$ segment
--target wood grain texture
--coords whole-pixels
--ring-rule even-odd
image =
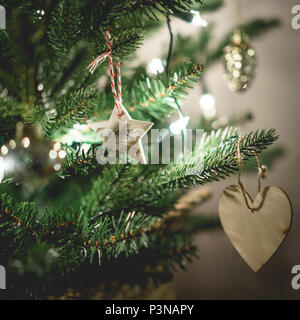
[[[89,127],[100,135],[104,140],[103,146],[110,147],[109,149],[115,151],[121,151],[120,148],[122,146],[124,152],[131,157],[137,161],[138,163],[147,164],[146,158],[143,147],[142,140],[143,136],[148,132],[153,125],[153,123],[144,121],[136,120],[132,119],[130,115],[124,106],[120,104],[121,112],[121,116],[118,116],[116,107],[114,108],[111,115],[109,120],[92,123],[89,123]],[[115,133],[114,137],[111,133]],[[105,158],[103,163],[106,163]],[[116,139],[111,139],[113,137]]]
[[[292,215],[292,209],[290,201],[284,191],[278,187],[270,186],[266,188],[257,195],[254,202],[247,193],[248,203],[256,207],[261,207],[258,211],[253,212],[247,208],[241,188],[237,185],[233,185],[226,188],[222,193],[219,204],[219,214],[223,228],[235,248],[241,256],[254,272],[257,272],[276,252],[286,237],[291,225]]]

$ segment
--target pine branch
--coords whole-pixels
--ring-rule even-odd
[[[179,188],[187,188],[197,184],[201,185],[209,182],[218,181],[237,171],[238,167],[236,154],[238,139],[240,138],[236,137],[227,142],[219,143],[218,146],[211,145],[212,138],[209,138],[205,143],[206,146],[210,146],[209,151],[205,151],[203,172],[196,172],[192,175],[185,175],[183,171],[190,169],[186,172],[190,173],[193,168],[197,169],[197,162],[192,162],[192,164],[183,165],[177,165],[162,170],[162,176],[167,176],[169,181],[161,183],[159,189],[164,190],[175,190]],[[250,157],[260,153],[278,139],[274,129],[268,130],[258,130],[250,133],[243,137],[241,145],[241,153],[245,161]],[[220,137],[222,132],[216,134],[216,140]],[[208,150],[204,146],[204,150]]]
[[[1,98],[0,96],[0,121],[1,125],[0,130],[0,136],[4,136],[3,137],[6,142],[9,138],[13,138],[15,134],[15,127],[17,122],[22,120],[26,115],[26,110],[14,99],[10,97]]]
[[[204,144],[207,151],[204,158],[204,172],[193,176],[185,176],[182,172],[182,166],[174,165],[171,170],[167,167],[155,173],[155,177],[151,177],[152,168],[147,168],[148,173],[146,181],[147,190],[143,189],[143,198],[138,199],[141,186],[141,182],[137,181],[131,209],[122,209],[116,210],[115,214],[103,215],[91,220],[89,217],[90,213],[85,202],[80,209],[66,213],[57,209],[53,211],[48,211],[39,222],[37,213],[30,203],[15,204],[10,197],[2,196],[1,203],[1,211],[5,220],[0,222],[1,238],[9,243],[4,245],[10,248],[10,255],[14,256],[18,251],[19,257],[26,255],[26,251],[34,246],[35,241],[40,241],[54,246],[63,260],[63,268],[67,269],[70,261],[73,269],[86,260],[93,261],[97,259],[99,263],[108,259],[115,259],[124,255],[128,256],[135,255],[144,248],[155,248],[160,247],[160,254],[168,258],[169,267],[166,263],[164,271],[167,275],[176,264],[184,268],[182,257],[188,257],[191,252],[189,242],[175,226],[173,216],[167,216],[163,219],[151,215],[149,209],[154,202],[165,198],[169,191],[175,191],[179,188],[185,188],[195,184],[203,184],[209,181],[215,181],[237,170],[236,153],[237,135],[231,130],[214,133],[205,138]],[[262,130],[250,133],[243,138],[241,145],[241,152],[245,160],[256,153],[260,152],[277,138],[274,130],[266,131]],[[121,189],[117,186],[132,177],[130,170],[140,171],[139,166],[130,166],[125,170],[120,166],[120,171],[115,173],[115,177],[109,178],[110,170],[106,173],[108,181],[114,180],[113,185],[107,183],[107,190],[110,194],[109,198],[117,197],[116,201],[124,198],[129,205],[132,194],[128,193],[125,198],[122,193],[129,190],[124,185]],[[210,221],[201,220],[197,225],[215,225]],[[65,257],[72,251],[72,260],[65,260]],[[152,190],[147,181],[156,186]],[[103,196],[108,201],[105,192]],[[190,221],[186,221],[187,228]],[[143,205],[138,208],[139,202]]]
[[[71,147],[66,147],[67,156],[63,164],[63,169],[59,172],[59,176],[64,179],[71,177],[78,176],[86,176],[95,172],[95,170],[98,170],[98,175],[104,168],[104,166],[99,166],[99,165],[96,159],[96,149],[99,145],[95,144],[94,143],[86,154],[83,150],[82,153],[80,146],[76,152]]]
[[[193,8],[196,2],[201,3],[203,2],[200,0],[195,1],[193,0],[159,0],[155,1],[151,0],[142,0],[137,2],[133,2],[128,0],[122,2],[122,4],[114,7],[112,11],[112,15],[119,16],[122,9],[122,13],[125,13],[134,19],[139,20],[146,18],[155,20],[159,20],[159,16],[160,14],[167,17],[173,15],[174,13],[181,14],[188,12]]]
[[[194,5],[193,9],[199,11],[201,14],[207,12],[211,12],[217,10],[224,5],[224,0],[204,0],[203,3],[197,4],[199,5]],[[191,22],[194,16],[193,15],[190,11],[184,11],[186,12],[179,11],[175,10],[177,11],[174,11],[174,16],[179,18],[185,21],[190,22]]]
[[[92,116],[95,106],[98,93],[96,88],[89,88],[87,89],[80,89],[72,92],[67,95],[64,95],[61,99],[57,99],[56,104],[56,111],[57,113],[54,117],[45,115],[42,119],[42,124],[45,133],[49,136],[51,136],[55,130],[59,130],[63,132],[72,127],[76,123],[83,123]]]
[[[158,245],[164,252],[163,243],[167,252],[175,248],[180,253],[180,247],[187,248],[188,244],[190,247],[190,239],[186,238],[182,233],[172,231],[168,226],[167,221],[145,214],[133,211],[128,213],[122,212],[118,218],[106,216],[95,223],[86,230],[86,255],[92,260],[95,254],[98,254],[99,264],[101,258],[108,259],[117,258],[121,255],[129,256],[133,254],[137,254],[141,249],[150,247],[157,248]],[[181,264],[183,260],[179,260],[178,263]]]
[[[127,187],[123,180],[122,187],[117,195],[111,193],[110,200],[112,203],[126,199],[126,208],[131,207],[132,210],[137,207],[141,206],[147,209],[152,214],[156,214],[151,211],[156,211],[156,201],[164,208],[163,200],[169,192],[174,192],[183,188],[188,188],[224,179],[238,170],[236,153],[238,138],[237,131],[232,129],[228,129],[224,131],[213,132],[210,136],[203,138],[205,154],[202,154],[202,149],[193,151],[193,156],[189,162],[180,164],[173,164],[161,169],[157,166],[151,165],[158,168],[149,175],[136,183],[134,191]],[[245,161],[251,157],[256,153],[259,154],[278,138],[274,129],[269,130],[259,130],[252,132],[245,136],[241,145],[241,152]]]
[[[138,209],[155,216],[167,212],[160,209],[168,210],[176,202],[177,196],[173,193],[183,188],[188,188],[224,179],[238,170],[237,159],[236,154],[237,142],[239,138],[236,129],[227,129],[216,132],[212,132],[209,136],[203,136],[203,149],[193,151],[193,156],[189,162],[180,164],[172,164],[163,169],[159,165],[139,166],[130,165],[122,174],[122,176],[115,185],[114,190],[111,190],[109,197],[106,201],[104,206],[99,206],[99,211],[104,212],[112,209],[114,214],[119,214],[124,208],[128,211]],[[250,133],[244,137],[241,147],[241,152],[245,161],[251,157],[256,153],[260,153],[278,139],[274,129],[269,130],[258,130]],[[102,191],[100,181],[98,191],[100,195]],[[201,150],[205,150],[204,155]],[[135,185],[134,189],[130,186]]]
[[[213,26],[211,24],[206,28],[202,28],[200,34],[196,37],[183,37],[182,35],[178,34],[176,38],[175,45],[173,52],[172,58],[171,65],[175,65],[184,62],[188,58],[192,63],[196,63],[199,61],[203,61],[206,56],[208,52],[208,48],[212,39]]]
[[[203,71],[203,67],[200,65],[188,64],[183,64],[170,71],[170,77],[166,77],[166,74],[159,75],[155,78],[151,78],[143,76],[141,80],[136,81],[128,87],[124,87],[123,97],[125,105],[133,117],[133,118],[148,121],[160,120],[171,114],[177,107],[174,99],[182,100],[187,93],[187,90],[192,87],[193,84],[199,80]],[[99,113],[107,112],[109,115],[111,110],[107,107],[113,105],[113,98],[110,90],[101,95],[98,106]]]
[[[85,208],[86,208],[90,215],[92,215],[96,212],[102,211],[109,208],[109,204],[110,194],[114,191],[116,186],[120,180],[122,176],[129,166],[125,164],[119,164],[121,165],[107,166],[105,167],[101,176],[96,179],[92,186],[88,195],[84,198],[82,202]]]
[[[34,247],[37,242],[43,243],[48,247],[52,245],[61,255],[65,255],[70,249],[71,244],[72,250],[77,256],[67,263],[71,265],[75,260],[82,261],[83,255],[81,254],[83,246],[85,247],[85,259],[92,261],[96,253],[106,259],[116,258],[120,255],[124,255],[128,256],[136,253],[142,248],[146,248],[158,241],[162,241],[162,233],[167,227],[160,218],[154,217],[144,213],[123,211],[119,217],[109,216],[102,217],[93,223],[88,222],[84,211],[77,217],[72,213],[62,215],[58,210],[46,212],[42,219],[38,219],[38,215],[32,204],[28,203],[14,204],[12,198],[6,195],[1,196],[0,220],[1,246],[5,246],[5,250],[0,253],[3,256],[7,255],[13,258],[17,253],[19,258],[26,256],[26,252]],[[179,246],[178,235],[171,239],[169,234],[168,248],[170,249]],[[63,267],[66,268],[66,260]]]
[[[49,44],[54,51],[57,56],[64,59],[68,52],[70,50],[82,39],[81,32],[82,30],[83,18],[78,5],[76,1],[68,0],[62,0],[53,12],[51,16],[51,20],[48,32]]]

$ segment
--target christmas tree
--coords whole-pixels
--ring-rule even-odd
[[[187,162],[137,164],[132,161],[100,164],[96,155],[106,141],[92,129],[94,123],[108,120],[115,106],[124,105],[131,119],[152,123],[156,129],[169,127],[172,134],[185,138],[188,119],[180,109],[190,87],[200,82],[206,92],[204,77],[210,66],[221,60],[237,32],[233,30],[216,45],[211,44],[213,26],[201,29],[198,38],[174,37],[171,23],[173,16],[189,23],[205,24],[201,14],[216,10],[224,4],[222,0],[195,1],[191,0],[34,0],[3,0],[2,4],[6,11],[6,29],[0,30],[0,143],[1,147],[0,172],[0,264],[5,266],[8,275],[7,292],[13,298],[44,298],[62,296],[70,287],[75,297],[88,297],[98,288],[98,298],[113,298],[124,291],[125,297],[131,297],[134,288],[141,298],[149,288],[169,281],[177,267],[184,268],[186,262],[197,256],[197,249],[193,242],[193,235],[200,230],[219,226],[219,218],[189,215],[190,208],[203,202],[211,195],[204,187],[186,195],[188,189],[223,179],[239,170],[236,153],[240,126],[251,116],[234,117],[225,123],[204,113],[197,127],[205,130],[200,147],[191,151]],[[144,65],[131,65],[138,47],[142,46],[144,39],[166,25],[169,31],[170,41],[163,58],[150,68]],[[277,139],[275,129],[261,129],[244,135],[240,145],[240,151],[244,161],[253,159]],[[259,18],[239,25],[238,29],[250,39],[278,25],[278,20]],[[249,59],[246,78],[230,70],[239,91],[246,90],[253,78],[256,66]],[[108,74],[108,67],[117,66],[115,83],[123,86],[117,97],[112,93],[112,73]],[[170,115],[175,115],[180,118],[170,125]],[[247,47],[250,57],[255,53]]]

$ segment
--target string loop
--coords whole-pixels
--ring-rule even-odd
[[[115,66],[116,64],[117,82],[117,88],[116,90],[114,65],[112,55],[111,29],[109,27],[104,33],[107,46],[107,51],[101,54],[96,58],[92,62],[88,67],[91,73],[93,74],[97,67],[107,59],[109,60],[109,67],[110,83],[112,91],[114,97],[115,107],[117,111],[117,116],[121,117],[122,113],[122,89],[121,72],[121,68],[120,64],[119,57],[116,57],[116,61]]]
[[[256,206],[254,206],[252,202],[250,204],[249,202],[247,193],[245,188],[241,180],[241,178],[243,167],[243,158],[241,154],[241,143],[244,137],[240,137],[237,144],[237,154],[239,167],[238,182],[239,185],[242,191],[246,206],[252,212],[260,210],[264,202],[265,197],[265,193],[263,193],[262,201]],[[261,191],[261,179],[265,178],[266,176],[267,167],[263,165],[262,164],[258,155],[255,153],[258,169],[258,193],[262,192]]]

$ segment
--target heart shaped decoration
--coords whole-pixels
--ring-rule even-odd
[[[290,228],[292,217],[292,207],[289,199],[284,191],[278,187],[270,186],[266,188],[257,195],[254,202],[247,193],[245,195],[250,205],[259,209],[252,211],[247,207],[242,189],[239,185],[233,185],[228,187],[223,192],[219,204],[219,214],[223,228],[235,248],[241,256],[254,272],[257,272],[275,253],[285,239]]]

